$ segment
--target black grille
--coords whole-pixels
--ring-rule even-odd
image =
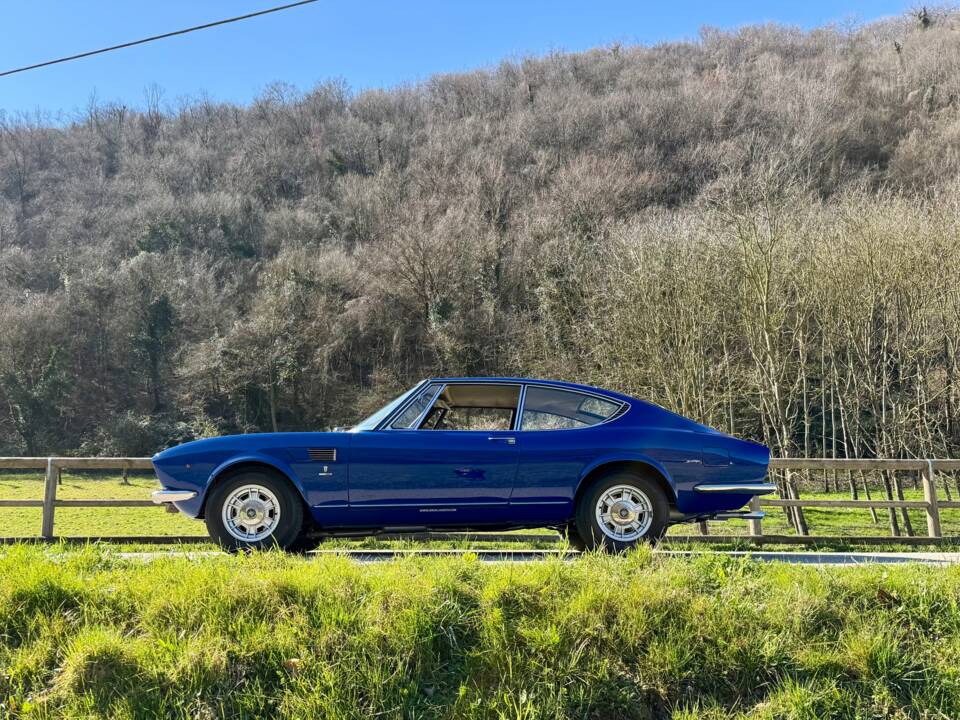
[[[336,462],[336,449],[328,448],[308,448],[308,454],[311,460],[318,462]]]

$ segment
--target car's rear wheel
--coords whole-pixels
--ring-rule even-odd
[[[227,550],[256,549],[275,547],[286,549],[292,546],[299,537],[303,523],[303,508],[300,498],[286,480],[266,471],[245,471],[232,476],[214,487],[207,501],[205,511],[206,524],[211,538]]]
[[[588,487],[581,496],[576,509],[575,526],[587,549],[600,548],[615,552],[622,552],[642,542],[656,542],[662,537],[667,527],[669,516],[669,504],[665,494],[657,482],[648,477],[628,472],[615,472],[600,478]]]

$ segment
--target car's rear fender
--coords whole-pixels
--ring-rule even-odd
[[[675,487],[670,474],[663,465],[652,458],[641,453],[627,452],[618,452],[601,456],[585,467],[581,473],[574,497],[575,503],[579,498],[581,492],[596,478],[606,473],[621,470],[631,470],[645,472],[660,484],[665,493],[670,504],[675,505],[677,496]]]
[[[197,517],[203,517],[207,498],[211,490],[216,484],[233,473],[247,467],[251,469],[261,468],[267,470],[277,472],[284,476],[298,492],[302,500],[306,503],[306,495],[304,487],[287,463],[274,456],[257,453],[245,453],[245,454],[232,457],[223,462],[212,471],[199,499],[199,507]]]

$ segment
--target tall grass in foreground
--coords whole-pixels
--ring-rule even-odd
[[[0,717],[109,717],[496,718],[959,717],[960,713],[960,570],[923,567],[821,569],[720,559],[660,560],[643,550],[625,558],[591,556],[571,562],[489,565],[471,558],[411,559],[367,566],[332,557],[311,560],[274,554],[189,560],[125,561],[95,549],[61,553],[15,546],[0,557]]]

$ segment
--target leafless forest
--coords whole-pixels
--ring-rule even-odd
[[[803,30],[759,25],[730,33],[704,29],[699,40],[648,47],[616,46],[511,62],[473,73],[436,76],[419,85],[358,93],[332,81],[304,94],[276,85],[247,107],[195,99],[179,102],[149,91],[141,108],[92,103],[87,112],[67,118],[2,115],[0,143],[0,454],[148,453],[181,440],[215,433],[323,428],[352,422],[414,381],[433,374],[517,374],[578,380],[636,394],[725,430],[767,441],[779,454],[843,456],[960,455],[957,343],[960,333],[960,15],[943,9],[864,25]]]

